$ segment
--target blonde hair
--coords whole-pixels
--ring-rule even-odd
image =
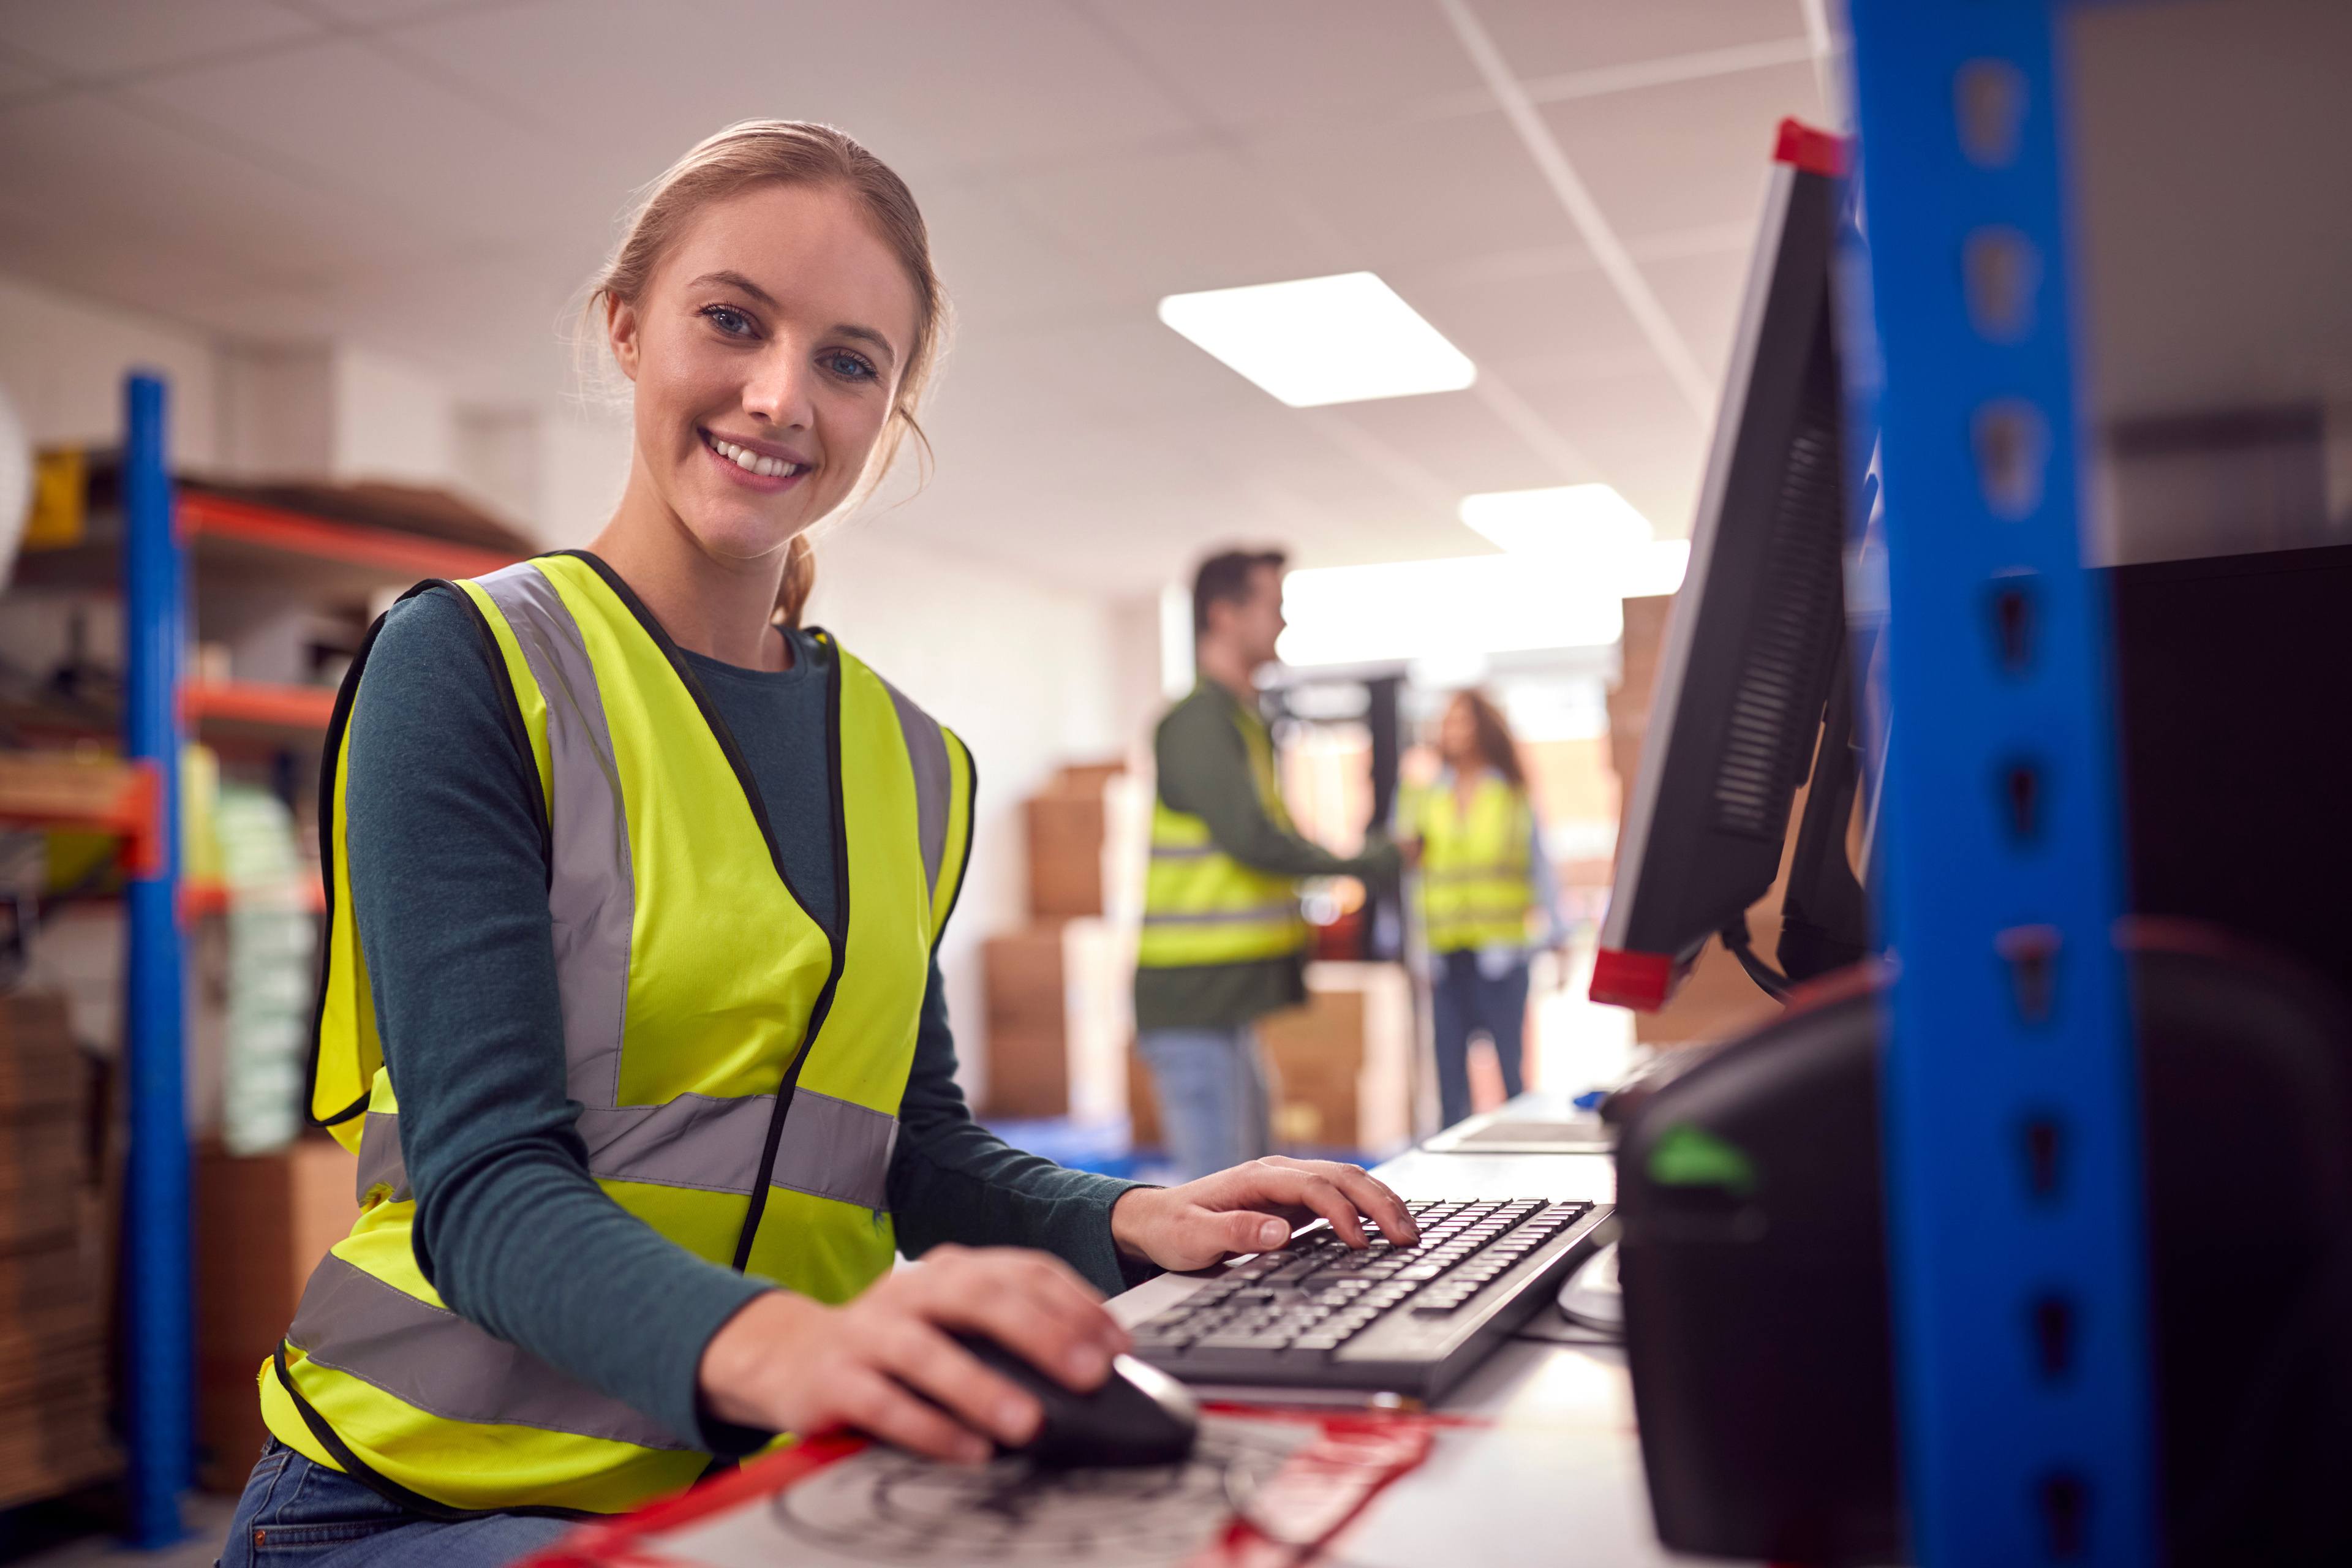
[[[853,195],[903,268],[917,296],[916,331],[901,369],[893,405],[866,467],[843,511],[866,498],[887,474],[908,433],[916,437],[928,472],[932,452],[915,415],[940,359],[949,316],[949,304],[931,260],[927,226],[911,192],[896,173],[850,136],[830,125],[797,121],[751,120],[730,126],[697,144],[653,184],[628,220],[621,240],[591,286],[583,308],[583,328],[600,328],[615,304],[637,305],[661,261],[696,213],[709,204],[763,184],[836,187]],[[813,550],[805,534],[793,538],[776,605],[778,623],[797,627],[815,577]]]

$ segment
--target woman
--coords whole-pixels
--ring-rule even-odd
[[[936,954],[969,847],[973,771],[961,742],[797,613],[813,580],[807,532],[869,491],[914,423],[946,311],[913,197],[887,166],[830,127],[759,121],[707,140],[656,184],[592,291],[589,314],[632,386],[635,451],[624,497],[590,551],[543,557],[466,584],[423,584],[383,619],[344,684],[322,787],[322,841],[333,904],[310,1110],[359,1152],[362,1216],[320,1267],[261,1384],[270,1441],[238,1507],[224,1563],[503,1563],[559,1533],[564,1518],[627,1509],[784,1434],[850,1426],[930,1457],[970,1462],[1034,1432],[1037,1404],[951,1342],[954,1329],[988,1334],[1076,1389],[1096,1386],[1129,1340],[1099,1302],[1129,1275],[1273,1246],[1310,1214],[1361,1244],[1359,1211],[1403,1241],[1414,1233],[1395,1195],[1351,1166],[1267,1160],[1164,1191],[1070,1172],[1008,1148],[973,1122],[959,1093]]]
[[[1558,894],[1513,738],[1502,714],[1481,692],[1465,689],[1450,701],[1439,728],[1440,776],[1414,803],[1409,829],[1418,839],[1423,920],[1433,978],[1433,1021],[1443,1121],[1450,1126],[1472,1113],[1467,1065],[1471,1035],[1483,1031],[1492,1041],[1507,1095],[1524,1091],[1523,1058],[1531,945],[1558,946],[1565,938]]]

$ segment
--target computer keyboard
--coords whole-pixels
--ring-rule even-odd
[[[1423,1239],[1409,1248],[1376,1237],[1363,1252],[1350,1249],[1321,1221],[1298,1232],[1286,1247],[1242,1260],[1134,1330],[1136,1356],[1193,1384],[1379,1389],[1433,1401],[1535,1312],[1551,1305],[1564,1279],[1589,1251],[1612,1206],[1531,1199],[1409,1202]]]

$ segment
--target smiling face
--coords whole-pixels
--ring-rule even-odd
[[[720,561],[745,564],[780,556],[791,539],[841,506],[851,494],[887,425],[919,327],[916,287],[849,194],[838,187],[769,184],[708,204],[678,234],[636,300],[612,304],[607,327],[615,359],[634,384],[635,467],[631,488],[646,483],[705,553]]]

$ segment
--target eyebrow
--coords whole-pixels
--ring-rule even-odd
[[[688,287],[698,288],[712,283],[736,289],[771,310],[781,309],[776,300],[745,275],[731,269],[723,269],[701,275]],[[831,330],[838,335],[870,343],[895,363],[895,349],[887,338],[877,330],[856,324],[838,324]]]

